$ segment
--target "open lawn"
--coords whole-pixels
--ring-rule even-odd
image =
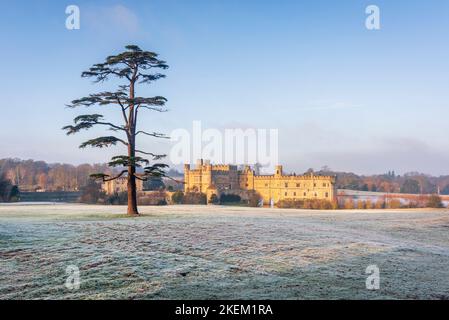
[[[449,210],[388,210],[320,211],[209,206],[186,206],[140,207],[143,217],[131,218],[121,214],[126,211],[124,207],[115,206],[61,205],[0,205],[0,299],[284,299],[449,299]],[[366,268],[370,265],[377,265],[380,270],[380,290],[370,291],[365,288]],[[79,267],[81,283],[78,291],[65,288],[66,269],[70,264]]]

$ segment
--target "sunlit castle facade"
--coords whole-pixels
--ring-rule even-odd
[[[233,193],[240,194],[246,191],[255,191],[261,196],[265,204],[276,203],[281,200],[293,200],[318,199],[332,201],[336,201],[336,188],[334,176],[324,176],[311,174],[303,175],[283,175],[282,166],[276,166],[274,174],[270,175],[256,175],[250,166],[245,166],[243,170],[238,170],[237,166],[231,165],[213,165],[208,161],[198,160],[195,168],[191,168],[189,164],[184,165],[185,192],[200,192],[206,194],[209,200],[213,193],[219,196],[223,193]]]
[[[109,195],[123,192],[127,192],[127,178],[125,175],[114,180],[109,181],[105,182],[102,183],[102,189],[105,193]],[[143,190],[143,181],[136,179],[136,188],[138,192]]]

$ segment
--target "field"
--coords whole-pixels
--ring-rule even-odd
[[[0,205],[0,299],[286,299],[449,299],[449,210],[319,211],[202,206],[141,207],[142,217],[130,218],[123,215],[124,207],[73,205]],[[380,271],[380,290],[367,290],[365,269],[370,265],[377,265]],[[80,269],[80,288],[73,290],[66,289],[66,268],[71,265]]]

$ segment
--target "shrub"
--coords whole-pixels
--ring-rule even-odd
[[[350,198],[346,200],[344,204],[344,209],[354,209],[354,202],[352,198]]]
[[[10,190],[9,195],[9,202],[18,202],[20,199],[20,193],[19,189],[17,185],[13,185]]]
[[[218,196],[216,194],[212,194],[209,200],[209,203],[212,204],[218,204],[219,202]]]
[[[301,209],[324,210],[329,210],[336,209],[336,203],[330,202],[332,201],[317,199],[306,199],[302,200],[290,199],[283,199],[285,200],[281,200],[277,203],[277,207],[282,208],[292,208]]]
[[[220,203],[236,203],[241,202],[241,197],[239,195],[231,194],[222,194],[220,197]]]
[[[402,204],[401,206],[401,201],[398,199],[390,199],[387,203],[386,207],[390,209],[396,209],[401,208]]]
[[[427,207],[432,208],[442,208],[444,207],[442,201],[442,200],[440,196],[436,194],[432,194],[428,199],[427,203]]]
[[[406,207],[409,208],[418,208],[420,207],[418,202],[416,201],[410,201],[407,205]]]
[[[296,201],[292,200],[284,199],[285,200],[280,200],[276,205],[277,207],[282,208],[296,208],[300,205],[294,202]],[[298,200],[297,202],[299,202]]]
[[[257,192],[253,192],[249,195],[248,200],[248,206],[251,207],[259,207],[262,198]]]
[[[19,190],[17,186],[12,184],[12,182],[3,175],[0,175],[0,202],[15,202],[19,200]]]
[[[194,192],[188,192],[184,194],[184,199],[183,203],[188,204],[200,205],[204,205],[207,204],[207,198],[206,194],[202,193]]]
[[[161,190],[159,191],[152,192],[150,193],[145,195],[138,198],[138,204],[141,205],[151,205],[156,206],[167,205],[166,196],[167,196],[165,192]]]
[[[100,202],[100,200],[105,198],[106,196],[105,192],[101,190],[101,185],[93,180],[89,180],[88,184],[84,187],[81,189],[82,193],[79,200],[81,203],[92,204],[96,204]]]
[[[417,207],[422,208],[424,208],[428,206],[429,198],[429,196],[425,195],[420,195],[415,201],[417,205]]]
[[[111,205],[126,205],[128,201],[128,194],[125,190],[125,192],[116,193],[107,197],[105,203]]]
[[[312,200],[313,205],[312,208],[313,209],[327,210],[331,210],[336,209],[336,205],[332,202],[327,200]]]
[[[380,200],[377,200],[374,206],[375,209],[384,209],[385,207],[385,202],[383,200],[379,199]]]
[[[184,193],[181,191],[177,191],[173,193],[172,198],[172,202],[175,204],[183,204],[184,202]]]
[[[357,203],[357,209],[365,209],[366,207],[366,203],[364,201],[360,200],[358,200]]]
[[[167,205],[167,203],[166,199],[156,199],[148,197],[143,197],[138,199],[138,205],[147,206],[160,206]]]

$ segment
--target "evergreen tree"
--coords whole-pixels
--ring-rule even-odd
[[[102,136],[87,141],[81,144],[80,149],[88,146],[101,148],[121,144],[127,148],[127,155],[113,156],[108,166],[126,168],[118,174],[113,176],[103,173],[92,174],[91,176],[104,182],[114,180],[126,174],[128,191],[128,215],[138,215],[137,201],[136,178],[145,181],[149,178],[165,176],[165,169],[167,165],[160,163],[154,163],[150,165],[150,161],[141,156],[150,156],[154,162],[161,159],[166,155],[160,155],[136,149],[136,136],[143,135],[158,138],[167,138],[164,134],[137,130],[138,113],[145,110],[161,112],[165,111],[166,98],[161,96],[147,97],[136,96],[136,85],[141,84],[149,84],[166,76],[158,72],[152,73],[151,71],[159,69],[167,69],[168,65],[163,60],[159,60],[156,53],[142,50],[137,46],[129,44],[124,52],[106,58],[105,62],[93,65],[89,70],[82,73],[82,78],[93,78],[95,83],[99,83],[114,78],[125,81],[125,85],[120,85],[116,91],[111,92],[107,91],[93,94],[73,101],[68,107],[74,108],[78,107],[107,106],[117,109],[123,117],[123,124],[116,124],[109,122],[100,114],[85,114],[74,118],[74,125],[66,125],[63,129],[67,131],[67,135],[75,134],[85,129],[90,129],[95,126],[104,126],[114,132],[121,133],[123,137],[111,136]],[[135,171],[140,167],[144,167],[143,173],[139,174]]]

